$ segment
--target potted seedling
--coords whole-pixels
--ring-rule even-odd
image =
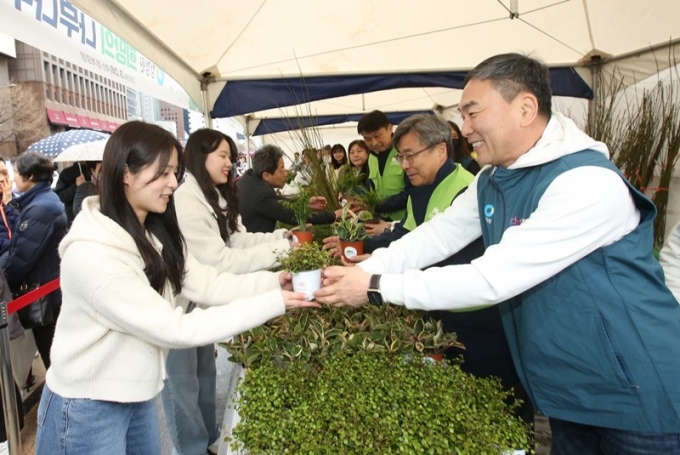
[[[277,259],[283,269],[289,271],[293,274],[292,281],[294,291],[304,293],[308,301],[314,298],[313,293],[321,287],[321,276],[322,268],[329,263],[329,255],[320,245],[312,243],[303,243],[299,248],[289,251],[277,253]]]
[[[343,207],[341,218],[333,224],[339,239],[341,253],[346,260],[355,256],[363,254],[363,244],[364,240],[368,235],[363,224],[372,218],[371,212],[363,211],[356,214],[351,210],[349,204]]]
[[[372,216],[372,217],[366,220],[368,224],[372,223],[376,223],[380,221],[380,217],[376,212],[377,205],[383,201],[385,198],[378,194],[376,190],[372,188],[362,192],[357,195],[360,202],[365,208]]]
[[[298,194],[294,199],[283,201],[283,205],[294,212],[294,216],[297,223],[297,228],[294,229],[294,241],[301,243],[312,243],[313,232],[307,228],[306,224],[312,214],[312,210],[309,205],[310,200],[312,196],[310,192],[302,186],[298,185]]]

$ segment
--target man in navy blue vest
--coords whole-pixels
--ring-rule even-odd
[[[317,301],[338,305],[390,302],[416,309],[457,309],[498,304],[514,362],[534,405],[550,418],[553,440],[552,454],[563,455],[680,454],[680,306],[665,284],[663,272],[652,254],[652,231],[656,210],[650,200],[633,188],[609,160],[607,147],[582,133],[571,120],[551,111],[551,95],[547,68],[538,61],[519,54],[505,54],[488,58],[469,73],[459,107],[464,117],[463,134],[473,144],[480,164],[485,166],[472,184],[444,213],[425,223],[356,267],[326,269],[325,287],[317,293]],[[470,264],[422,269],[455,253],[482,234],[486,253]]]

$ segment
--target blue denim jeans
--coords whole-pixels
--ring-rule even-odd
[[[156,407],[153,400],[133,403],[123,403],[83,399],[68,399],[54,393],[45,384],[38,411],[38,428],[36,444],[36,455],[153,455],[160,454],[160,438]]]
[[[194,348],[170,350],[167,357],[166,366],[167,377],[161,394],[167,427],[174,446],[174,455],[186,455],[205,454],[208,446],[217,440],[219,433],[216,417],[216,369],[214,344]]]
[[[553,438],[551,455],[680,455],[680,433],[670,434],[633,432],[579,424],[551,418],[550,423]]]

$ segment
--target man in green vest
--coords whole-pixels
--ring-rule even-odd
[[[371,152],[368,159],[369,179],[378,194],[385,199],[376,207],[376,211],[389,221],[400,221],[404,217],[408,196],[404,190],[410,186],[409,181],[396,158],[397,151],[392,146],[392,125],[384,113],[376,110],[364,115],[358,122],[357,131],[363,138]]]

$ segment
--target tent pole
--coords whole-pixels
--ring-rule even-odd
[[[212,119],[210,113],[210,107],[208,101],[208,85],[211,81],[210,75],[202,77],[204,78],[201,81],[201,90],[203,106],[203,110],[204,120],[206,128],[212,128]]]
[[[250,120],[247,116],[246,119],[246,126],[245,131],[246,143],[247,161],[248,167],[252,167],[252,163],[250,151]]]
[[[598,112],[598,102],[600,86],[602,63],[600,56],[592,56],[591,59],[592,65],[590,66],[591,76],[591,88],[594,96],[588,101],[588,126],[591,133],[595,131],[596,123]]]

